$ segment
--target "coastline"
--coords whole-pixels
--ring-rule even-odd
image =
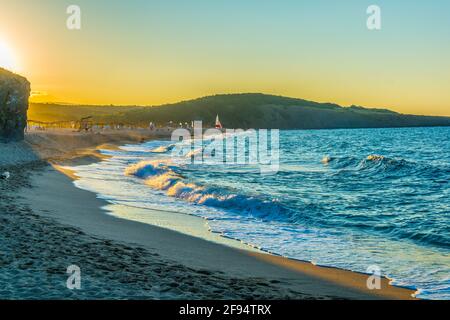
[[[181,268],[176,273],[183,272],[194,278],[200,274],[224,285],[230,281],[242,282],[237,286],[231,288],[235,295],[216,292],[217,288],[211,285],[202,286],[204,298],[225,298],[229,297],[243,299],[252,297],[254,291],[255,297],[301,299],[412,299],[413,290],[391,286],[388,279],[382,278],[382,289],[371,291],[366,288],[367,275],[339,269],[315,266],[311,263],[293,260],[270,254],[237,249],[155,226],[112,217],[104,209],[108,203],[97,198],[96,194],[76,188],[72,180],[77,178],[73,173],[62,170],[59,164],[67,164],[67,160],[74,164],[87,163],[101,160],[96,146],[107,143],[112,148],[127,142],[138,142],[152,137],[127,137],[126,133],[121,139],[103,134],[100,142],[82,138],[83,142],[78,145],[76,135],[72,135],[73,140],[70,147],[56,143],[58,152],[50,151],[47,144],[42,148],[39,141],[42,137],[32,139],[34,149],[40,158],[52,163],[53,167],[45,166],[29,175],[29,185],[20,188],[17,201],[20,206],[32,208],[33,213],[62,225],[77,229],[89,236],[101,239],[110,243],[112,247],[121,244],[138,247],[163,261],[167,267],[175,265]],[[183,290],[178,287],[179,294],[172,294],[172,298],[196,298],[196,293],[189,289]],[[54,138],[51,134],[45,134],[44,143],[58,141],[59,137]],[[145,283],[139,282],[134,285],[145,287]],[[201,284],[194,281],[194,287]],[[112,265],[117,261],[111,259]]]

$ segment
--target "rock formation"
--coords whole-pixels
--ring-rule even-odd
[[[0,142],[15,141],[19,141],[24,139],[24,132],[27,122],[28,101],[30,94],[30,84],[27,79],[1,68],[0,69]]]

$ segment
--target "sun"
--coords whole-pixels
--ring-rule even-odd
[[[0,67],[12,71],[16,71],[17,69],[17,64],[14,55],[12,51],[8,46],[7,44],[0,40]]]

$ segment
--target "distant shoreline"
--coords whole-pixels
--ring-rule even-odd
[[[366,108],[358,106],[343,107],[337,104],[329,103],[320,103],[301,99],[261,94],[229,94],[210,96],[176,103],[150,107],[142,106],[97,106],[75,105],[41,104],[31,104],[28,114],[29,119],[40,121],[74,121],[84,117],[91,117],[95,123],[119,123],[146,128],[152,123],[159,127],[189,125],[193,121],[202,121],[204,126],[214,127],[216,116],[219,115],[224,128],[249,128],[280,129],[285,130],[373,128],[450,126],[450,117],[440,116],[428,116],[405,114],[399,113],[386,109]]]

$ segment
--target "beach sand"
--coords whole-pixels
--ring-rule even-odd
[[[0,243],[2,250],[0,257],[0,298],[7,299],[249,299],[412,299],[413,291],[390,286],[387,279],[382,279],[382,290],[368,290],[366,286],[367,275],[331,268],[318,267],[311,264],[253,251],[234,248],[155,226],[112,217],[103,208],[108,204],[97,198],[95,194],[76,188],[72,181],[77,177],[71,172],[61,170],[60,164],[84,164],[101,159],[97,150],[99,145],[114,147],[121,144],[152,139],[151,134],[142,130],[118,133],[84,134],[63,131],[28,134],[25,143],[0,145],[0,169],[5,168],[11,172],[11,179],[0,181]],[[82,290],[72,290],[66,289],[66,268],[71,265],[80,266],[82,278]]]

